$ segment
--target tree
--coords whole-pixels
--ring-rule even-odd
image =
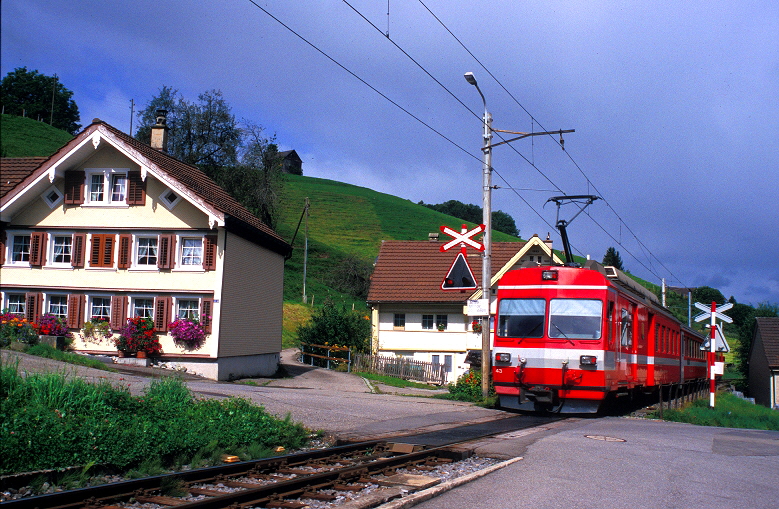
[[[148,102],[146,107],[137,114],[139,125],[135,138],[149,144],[152,126],[156,123],[156,110],[161,109],[167,110],[168,142],[168,153],[186,163],[202,167],[235,166],[238,162],[238,154],[242,139],[241,130],[220,90],[212,90],[199,94],[197,102],[190,102],[183,98],[176,89],[164,85],[157,95]]]
[[[477,205],[469,204],[465,204],[457,200],[449,200],[440,204],[426,204],[420,201],[419,204],[445,214],[450,215],[468,222],[479,224],[483,221],[483,209]],[[514,236],[519,236],[519,231],[516,226],[514,219],[508,214],[502,211],[492,211],[492,229]]]
[[[220,90],[213,90],[199,94],[197,102],[190,102],[183,98],[176,89],[164,85],[138,114],[139,126],[135,138],[148,144],[151,136],[151,128],[156,123],[157,109],[167,110],[166,122],[168,129],[168,153],[179,160],[197,166],[237,200],[270,227],[275,229],[278,216],[278,206],[283,188],[282,163],[278,156],[278,148],[273,137],[266,136],[262,127],[248,120],[240,127]]]
[[[623,265],[621,257],[618,251],[613,247],[609,247],[606,252],[603,259],[602,264],[605,266],[613,266],[620,270],[624,270]]]
[[[328,300],[315,313],[309,323],[298,328],[298,338],[301,343],[314,344],[325,344],[347,346],[359,353],[366,353],[370,351],[370,340],[371,326],[369,318],[363,313],[349,310],[344,306],[338,306]]]
[[[8,73],[0,83],[0,102],[3,106],[5,113],[50,122],[52,126],[74,134],[81,128],[79,110],[72,98],[73,92],[62,85],[56,75],[52,77],[41,74],[36,70],[28,71],[26,67],[20,67]]]
[[[717,289],[706,286],[701,286],[693,290],[692,297],[693,302],[697,302],[709,305],[713,302],[720,304],[724,304],[726,300],[723,294]]]

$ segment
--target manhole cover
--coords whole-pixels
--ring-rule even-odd
[[[619,438],[611,437],[600,435],[585,435],[585,438],[609,442],[626,442],[626,440]]]

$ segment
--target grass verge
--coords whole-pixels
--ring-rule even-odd
[[[117,387],[106,381],[94,384],[62,374],[19,374],[17,366],[0,365],[0,451],[0,475],[48,469],[60,469],[77,465],[98,465],[122,471],[155,471],[160,468],[196,467],[219,463],[223,454],[236,455],[246,460],[261,457],[276,447],[295,449],[304,446],[309,438],[309,431],[289,418],[279,419],[269,414],[261,407],[239,398],[220,400],[196,399],[180,378],[168,377],[153,380],[142,396],[132,396],[126,387]],[[159,459],[159,465],[149,463],[148,458]]]
[[[432,390],[440,389],[440,387],[422,383],[410,381],[394,377],[364,372],[355,372],[353,373],[367,379],[381,383],[389,386],[401,388],[410,388]]]
[[[708,398],[701,398],[679,409],[668,409],[664,411],[663,417],[665,421],[682,422],[705,426],[709,426],[769,430],[779,430],[779,412],[770,409],[762,406],[753,404],[729,393],[717,393],[714,408],[708,408]],[[659,413],[655,412],[649,415],[659,419]]]
[[[47,344],[37,344],[24,350],[24,353],[36,356],[88,367],[112,372],[116,372],[117,370],[101,361],[91,357],[68,352],[61,351]]]

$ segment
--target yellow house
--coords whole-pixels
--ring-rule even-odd
[[[450,252],[441,253],[436,237],[431,237],[435,241],[386,241],[382,242],[373,273],[367,301],[372,311],[372,352],[384,356],[399,356],[420,361],[437,363],[445,366],[448,381],[452,382],[470,367],[465,361],[469,352],[481,354],[481,334],[473,331],[472,323],[474,318],[468,316],[467,301],[481,298],[482,290],[444,291],[441,287],[455,255]],[[529,265],[563,263],[552,250],[552,242],[548,237],[545,241],[535,235],[525,242],[494,242],[491,249],[493,273],[491,279],[493,285],[509,270]],[[477,281],[481,283],[481,252],[471,251],[465,256]],[[490,295],[492,317],[495,313],[494,304],[495,295]]]
[[[100,341],[83,335],[83,324],[97,317],[109,321],[114,337],[131,316],[152,317],[163,349],[158,361],[173,369],[183,369],[212,379],[227,380],[238,377],[271,375],[277,369],[281,346],[283,273],[284,261],[292,248],[274,231],[259,220],[197,168],[183,163],[164,153],[167,136],[162,117],[153,129],[151,147],[97,119],[49,158],[3,159],[0,192],[0,278],[1,306],[35,321],[46,312],[65,318],[76,340],[73,348],[84,353],[119,354],[110,338]],[[207,336],[199,347],[174,341],[169,332],[169,324],[179,318],[197,318],[205,327]]]

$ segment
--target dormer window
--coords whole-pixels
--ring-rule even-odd
[[[127,187],[128,179],[126,170],[104,169],[98,170],[87,170],[87,204],[94,205],[126,205]]]

